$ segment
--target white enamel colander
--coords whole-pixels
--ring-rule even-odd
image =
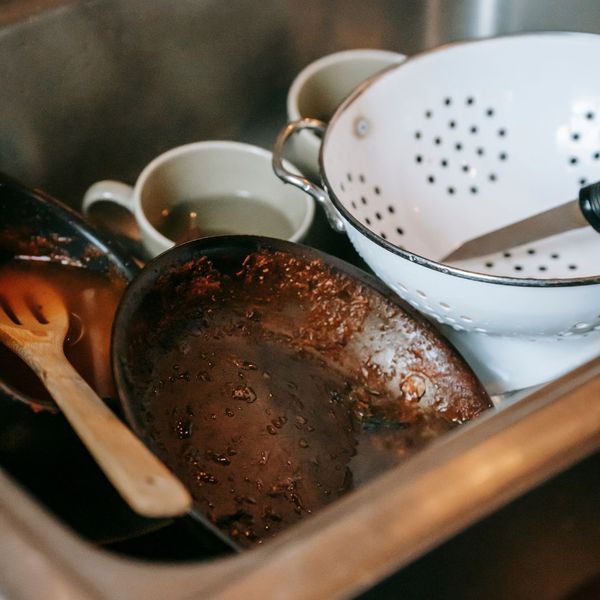
[[[388,285],[413,306],[438,322],[493,394],[532,386],[559,376],[600,353],[600,235],[589,226],[504,252],[450,264],[438,262],[463,242],[576,197],[581,185],[600,179],[600,80],[596,74],[600,51],[600,35],[567,33],[538,33],[464,42],[427,51],[363,83],[338,109],[328,125],[309,118],[289,124],[279,135],[274,152],[274,169],[282,179],[301,188],[322,203],[333,228],[345,232],[366,263]],[[285,170],[281,161],[285,142],[292,134],[306,128],[321,131],[320,172],[324,189]]]

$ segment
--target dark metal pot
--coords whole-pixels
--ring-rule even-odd
[[[99,273],[126,283],[132,279],[139,269],[131,258],[114,241],[98,232],[75,211],[38,190],[33,190],[0,173],[0,264],[16,256],[23,256],[77,267]],[[47,400],[30,397],[4,381],[0,370],[0,395],[31,404],[38,409],[56,411],[54,404]]]
[[[127,539],[165,525],[166,521],[144,519],[133,513],[112,488],[69,425],[51,401],[29,396],[2,380],[7,376],[6,363],[3,359],[0,363],[0,466],[65,522],[85,538],[98,543]],[[0,265],[18,254],[73,265],[117,279],[124,285],[140,270],[118,245],[98,232],[73,210],[38,190],[33,190],[0,173]],[[119,405],[115,398],[107,398],[108,403],[118,411]]]
[[[224,236],[201,239],[170,249],[148,264],[125,292],[116,315],[112,343],[113,369],[126,416],[133,429],[188,486],[195,499],[192,517],[237,549],[255,545],[393,466],[441,434],[492,406],[488,396],[465,362],[431,326],[375,278],[342,261],[300,244],[249,236]]]

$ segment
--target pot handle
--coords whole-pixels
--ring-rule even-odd
[[[306,118],[288,123],[280,132],[276,140],[273,151],[272,163],[275,174],[283,181],[299,188],[311,196],[322,205],[330,225],[336,232],[341,232],[345,231],[344,222],[336,209],[333,205],[326,191],[312,182],[304,176],[293,173],[285,168],[283,164],[283,155],[285,143],[290,136],[304,129],[309,129],[317,132],[322,136],[326,128],[326,124],[319,120],[311,118]]]

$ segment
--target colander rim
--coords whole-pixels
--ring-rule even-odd
[[[384,249],[401,258],[408,260],[412,263],[449,275],[453,275],[461,278],[493,284],[526,287],[567,287],[600,284],[600,274],[591,276],[567,278],[540,278],[505,276],[481,273],[464,269],[441,263],[395,245],[378,235],[351,214],[334,192],[324,167],[324,151],[333,128],[344,112],[367,90],[376,82],[390,74],[424,57],[467,44],[478,44],[517,38],[548,38],[561,37],[586,38],[600,40],[600,34],[588,32],[560,31],[542,31],[520,32],[449,42],[407,57],[403,62],[387,67],[364,81],[340,104],[327,124],[319,150],[319,169],[327,194],[336,209],[349,224],[361,234]]]

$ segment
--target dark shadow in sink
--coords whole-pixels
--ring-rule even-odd
[[[590,457],[498,511],[360,596],[360,600],[422,600],[436,598],[447,600],[503,600],[509,598],[513,600],[554,600],[565,598],[583,586],[581,600],[599,597],[583,594],[587,584],[594,590],[593,580],[600,575],[600,452]]]

